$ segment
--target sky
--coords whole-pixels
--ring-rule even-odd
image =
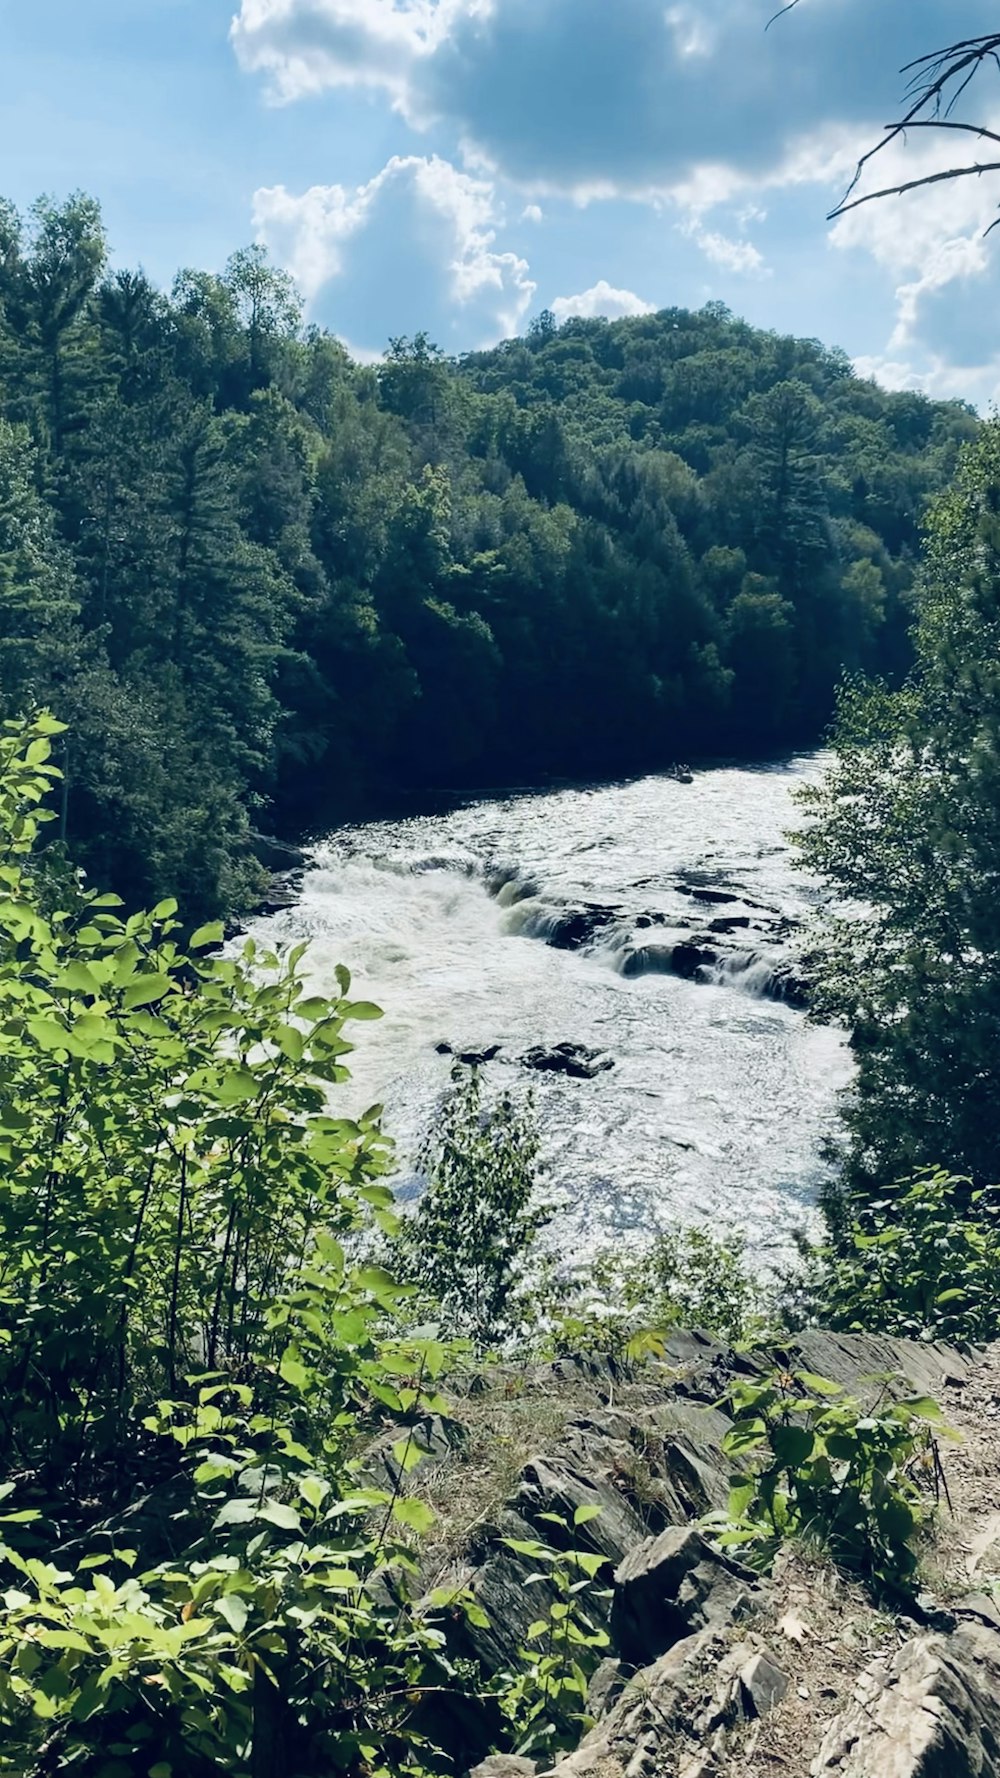
[[[393,336],[424,330],[449,354],[476,348],[521,331],[538,312],[615,317],[720,300],[755,324],[842,346],[866,376],[986,405],[1000,394],[1000,233],[985,235],[1000,202],[1000,179],[966,179],[825,221],[863,151],[898,112],[906,82],[899,69],[915,55],[997,27],[997,0],[806,0],[767,28],[778,0],[0,0],[0,193],[25,207],[39,194],[83,189],[100,198],[116,263],[138,265],[165,287],[182,265],[221,270],[230,252],[256,238],[301,282],[311,320],[336,332],[360,357],[375,357]],[[891,149],[875,166],[882,185],[976,153],[927,132]],[[971,96],[976,119],[1000,129],[1000,74]]]

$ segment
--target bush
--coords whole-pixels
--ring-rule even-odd
[[[399,1470],[413,1467],[412,1418],[440,1405],[433,1389],[447,1350],[394,1331],[406,1290],[356,1256],[360,1237],[395,1228],[392,1195],[383,1181],[391,1150],[373,1113],[354,1122],[330,1115],[328,1092],[345,1078],[351,1024],[380,1015],[352,998],[345,969],[331,998],[307,994],[300,971],[303,946],[280,958],[246,944],[239,960],[218,954],[221,927],[203,927],[182,947],[173,902],[127,917],[118,901],[39,870],[40,803],[57,775],[48,760],[56,723],[44,719],[0,730],[0,1607],[0,1734],[6,1770],[102,1774],[280,1774],[322,1770],[434,1770],[437,1751],[413,1726],[412,1696],[462,1688],[434,1615],[408,1603],[413,1543],[432,1518],[420,1500],[365,1484],[360,1461],[375,1432],[396,1424]]]
[[[909,1582],[917,1565],[913,1542],[927,1514],[921,1481],[937,1481],[941,1475],[934,1429],[945,1431],[938,1405],[927,1397],[889,1402],[887,1377],[882,1400],[868,1411],[829,1380],[807,1373],[777,1372],[758,1382],[734,1382],[720,1404],[735,1420],[723,1443],[728,1455],[754,1463],[734,1476],[728,1513],[712,1519],[722,1547],[738,1546],[748,1560],[766,1569],[784,1540],[799,1536],[822,1543],[839,1566],[883,1586]]]
[[[835,1243],[814,1257],[810,1307],[813,1318],[830,1327],[876,1331],[915,1338],[986,1342],[1000,1337],[1000,1191],[973,1190],[970,1181],[940,1170],[923,1173],[849,1215]]]
[[[394,1267],[415,1285],[447,1332],[469,1338],[479,1354],[502,1345],[524,1331],[530,1316],[531,1294],[530,1264],[538,1234],[551,1216],[539,1199],[538,1133],[532,1100],[519,1101],[508,1092],[487,1104],[478,1072],[455,1069],[452,1089],[421,1151],[418,1166],[428,1184],[414,1213],[402,1223],[393,1252]]]
[[[547,1328],[543,1348],[553,1356],[600,1354],[624,1364],[662,1351],[664,1335],[673,1327],[697,1328],[725,1342],[740,1343],[762,1336],[769,1319],[768,1293],[747,1267],[743,1235],[718,1238],[699,1228],[677,1228],[660,1233],[647,1249],[627,1256],[605,1253],[567,1276],[551,1275],[540,1297],[542,1319]]]

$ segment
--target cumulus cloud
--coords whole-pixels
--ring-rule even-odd
[[[460,149],[463,172],[425,152],[393,161],[365,187],[320,186],[294,197],[279,186],[257,199],[262,230],[329,308],[348,259],[353,284],[369,262],[402,276],[404,240],[417,252],[417,272],[406,271],[411,313],[418,309],[412,276],[436,314],[446,298],[482,338],[511,330],[527,313],[531,281],[526,263],[497,246],[500,189],[522,224],[567,217],[566,204],[643,203],[674,217],[690,242],[727,278],[761,278],[770,271],[752,235],[767,206],[769,242],[789,265],[789,240],[780,241],[783,210],[793,216],[796,192],[808,191],[817,223],[807,251],[819,251],[824,210],[843,193],[859,155],[900,107],[900,64],[953,36],[953,0],[811,0],[765,34],[776,0],[407,0],[241,0],[231,37],[242,68],[263,79],[269,98],[284,103],[346,86],[379,94],[413,130]],[[853,213],[837,223],[829,237],[837,254],[863,254],[867,279],[880,273],[895,301],[882,355],[883,375],[939,377],[961,361],[981,383],[993,361],[988,322],[997,256],[981,237],[995,215],[996,185],[971,179]],[[886,186],[940,164],[943,146],[929,135],[913,136],[873,162],[872,178]],[[645,312],[641,299],[604,281],[560,300],[567,314]],[[995,28],[996,0],[963,0],[962,31],[969,36]],[[373,271],[368,298],[378,315],[388,312]],[[390,211],[399,234],[395,249],[387,234]]]
[[[230,32],[238,60],[245,71],[264,75],[276,102],[288,102],[333,87],[355,85],[384,89],[403,110],[409,108],[417,85],[419,65],[435,54],[462,20],[487,16],[494,0],[355,0],[243,0]]]
[[[602,279],[589,289],[576,295],[555,298],[551,305],[552,312],[560,323],[572,317],[617,319],[628,316],[638,316],[655,312],[655,306],[629,290],[615,288]]]
[[[898,64],[939,40],[948,10],[940,0],[908,0],[890,9],[865,0],[817,0],[765,35],[771,0],[577,0],[243,0],[232,33],[242,66],[265,76],[274,95],[285,100],[344,84],[383,88],[412,123],[444,122],[487,164],[522,186],[563,193],[670,191],[709,163],[761,178],[786,157],[791,144],[834,123],[877,128],[899,99]],[[993,0],[965,0],[962,29],[970,35],[995,25]]]
[[[707,228],[696,214],[681,226],[682,232],[695,241],[710,262],[737,274],[747,276],[765,276],[769,274],[769,270],[759,249],[747,239],[734,239],[719,231]]]
[[[991,378],[996,345],[995,302],[982,286],[996,284],[998,259],[986,232],[997,216],[997,192],[992,182],[971,176],[867,204],[840,217],[831,233],[832,247],[844,253],[863,251],[898,279],[895,289],[895,322],[885,353],[893,373],[907,368],[914,352],[924,352],[930,365],[922,384],[940,393],[943,361]],[[912,179],[931,176],[948,166],[975,165],[977,147],[931,133],[913,146],[894,144],[871,164],[860,192],[884,189]],[[1000,125],[1000,115],[988,119],[994,130]]]
[[[497,229],[503,222],[493,185],[461,171],[439,156],[394,157],[369,183],[349,190],[339,185],[317,186],[297,195],[280,186],[259,189],[254,200],[255,228],[278,260],[294,273],[313,309],[339,333],[369,352],[381,348],[390,334],[399,330],[399,292],[406,288],[409,307],[416,303],[426,324],[445,336],[458,319],[464,332],[484,344],[518,331],[536,290],[526,260],[497,246]]]

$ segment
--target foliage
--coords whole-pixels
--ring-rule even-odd
[[[503,1344],[522,1330],[529,1310],[529,1265],[537,1235],[549,1219],[550,1211],[539,1201],[538,1161],[539,1137],[531,1099],[519,1103],[508,1091],[485,1105],[479,1071],[455,1069],[452,1088],[418,1158],[418,1166],[427,1183],[414,1214],[402,1221],[393,1252],[394,1269],[414,1283],[449,1333],[470,1339],[478,1353]]]
[[[529,1627],[522,1668],[504,1682],[504,1709],[512,1724],[518,1754],[550,1765],[561,1752],[574,1748],[591,1724],[585,1710],[589,1681],[610,1641],[607,1632],[593,1621],[587,1607],[588,1596],[593,1597],[595,1580],[608,1558],[574,1547],[574,1533],[600,1514],[600,1507],[577,1507],[572,1524],[556,1513],[541,1513],[539,1518],[555,1526],[564,1547],[553,1547],[536,1540],[504,1539],[513,1553],[540,1565],[524,1584],[542,1586],[550,1596],[546,1611]]]
[[[736,1549],[759,1566],[768,1567],[782,1542],[795,1536],[821,1541],[838,1565],[880,1585],[891,1586],[909,1582],[916,1568],[915,1538],[927,1515],[920,1480],[936,1482],[940,1474],[934,1430],[943,1431],[939,1407],[929,1398],[888,1400],[889,1378],[876,1405],[867,1410],[829,1380],[804,1372],[777,1372],[758,1381],[735,1381],[719,1405],[734,1419],[723,1449],[742,1464],[732,1484],[728,1514],[715,1516],[719,1544]]]
[[[983,1188],[1000,1176],[1000,1146],[993,1108],[1000,1088],[1000,916],[995,889],[1000,831],[1000,424],[992,420],[965,454],[954,489],[938,502],[931,519],[914,636],[916,666],[903,691],[851,684],[842,701],[833,762],[824,782],[803,796],[811,821],[800,840],[804,861],[835,897],[822,957],[818,1015],[839,1017],[851,1030],[857,1064],[856,1085],[845,1106],[848,1142],[845,1181],[848,1192],[880,1199],[890,1185],[946,1158],[950,1167]]]
[[[924,1173],[872,1201],[859,1203],[837,1242],[820,1253],[812,1283],[812,1316],[823,1325],[923,1339],[986,1343],[1000,1337],[1000,1299],[996,1288],[1000,1270],[1000,1205],[996,1191],[972,1189],[971,1182],[939,1171]]]
[[[462,1691],[433,1609],[418,1614],[408,1600],[412,1542],[432,1519],[420,1499],[367,1485],[362,1454],[377,1430],[394,1427],[400,1476],[418,1460],[412,1420],[438,1406],[434,1385],[447,1349],[396,1332],[406,1289],[358,1257],[358,1240],[395,1227],[384,1174],[390,1152],[375,1111],[353,1123],[331,1115],[326,1096],[344,1077],[350,1024],[377,1016],[375,1007],[352,1000],[345,969],[333,998],[306,993],[299,949],[280,959],[246,945],[239,959],[218,954],[221,927],[205,927],[180,949],[173,902],[125,918],[115,898],[86,891],[36,851],[60,725],[47,717],[0,731],[0,1468],[4,1500],[0,1554],[0,1727],[7,1770],[200,1771],[431,1770],[436,1756],[413,1703],[427,1690]]]
[[[35,205],[26,217],[0,203],[0,716],[48,703],[73,731],[62,752],[65,834],[75,861],[133,903],[177,894],[191,923],[252,903],[262,884],[260,827],[355,817],[398,790],[656,768],[695,753],[756,752],[818,737],[842,666],[898,676],[907,659],[908,604],[922,505],[952,475],[958,447],[978,426],[969,409],[860,382],[841,353],[749,328],[717,304],[615,322],[543,319],[522,339],[450,362],[425,335],[392,341],[379,368],[354,365],[336,340],[303,324],[295,288],[257,246],[236,254],[219,276],[185,268],[165,294],[137,272],[110,269],[98,205],[81,194]]]
[[[746,1266],[744,1238],[738,1232],[721,1238],[702,1228],[678,1226],[660,1232],[648,1247],[633,1254],[604,1253],[567,1276],[554,1274],[540,1293],[540,1317],[546,1329],[544,1348],[555,1356],[598,1353],[626,1364],[663,1351],[663,1336],[672,1328],[697,1328],[719,1339],[738,1344],[762,1337],[772,1317],[767,1292]]]

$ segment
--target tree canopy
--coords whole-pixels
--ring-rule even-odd
[[[924,1167],[943,1163],[983,1187],[1000,1178],[1000,1139],[994,1113],[1000,1082],[1000,905],[996,894],[1000,864],[1000,425],[993,420],[965,455],[954,488],[937,503],[928,529],[928,554],[920,585],[914,673],[899,692],[876,686],[853,686],[842,700],[835,761],[824,783],[806,797],[815,820],[803,838],[805,855],[839,897],[824,973],[824,1004],[853,1028],[858,1082],[848,1105],[848,1186],[869,1195]]]
[[[192,919],[247,905],[260,882],[258,830],[362,814],[399,792],[656,769],[682,756],[763,752],[819,738],[844,666],[898,678],[909,662],[909,600],[926,498],[945,486],[978,421],[966,406],[887,392],[856,377],[841,351],[752,329],[717,304],[615,322],[538,318],[524,339],[448,361],[426,335],[392,341],[380,366],[357,366],[331,335],[304,325],[296,289],[258,247],[236,253],[220,275],[183,269],[166,295],[139,273],[111,268],[98,205],[82,195],[0,212],[0,702],[4,715],[49,705],[71,728],[63,749],[62,831],[75,861],[135,901],[176,891]]]

